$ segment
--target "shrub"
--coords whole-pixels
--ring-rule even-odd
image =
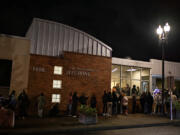
[[[86,105],[80,105],[79,110],[78,108],[79,112],[79,113],[90,116],[96,116],[97,112],[96,108],[92,108]]]
[[[177,101],[174,103],[176,110],[180,111],[180,105],[179,101]]]

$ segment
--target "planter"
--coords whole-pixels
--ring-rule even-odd
[[[79,118],[79,122],[83,124],[96,124],[97,122],[97,113],[95,116],[87,115],[89,116],[82,114],[80,114]]]
[[[177,110],[176,113],[176,119],[180,119],[180,110]]]

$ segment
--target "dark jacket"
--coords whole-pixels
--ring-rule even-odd
[[[112,102],[112,96],[110,92],[109,92],[107,96],[107,102]]]
[[[102,98],[103,103],[106,104],[108,99],[108,97],[107,93],[104,93],[103,97]]]

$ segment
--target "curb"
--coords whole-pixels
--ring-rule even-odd
[[[55,129],[47,129],[35,130],[31,129],[18,131],[4,131],[0,132],[1,135],[7,135],[11,134],[16,135],[21,135],[26,134],[24,135],[36,134],[34,133],[41,135],[46,135],[58,133],[58,134],[61,133],[74,133],[76,132],[81,133],[93,131],[97,131],[110,130],[127,129],[134,128],[142,128],[147,127],[162,126],[166,126],[173,125],[172,121],[167,123],[162,123],[148,124],[136,125],[120,126],[109,126],[95,127],[91,127],[77,128],[61,129],[53,128]]]

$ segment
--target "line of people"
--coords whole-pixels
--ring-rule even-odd
[[[78,96],[77,92],[71,93],[73,92],[70,92],[68,101],[67,110],[67,114],[70,116],[76,117],[78,116],[77,113],[78,104],[85,105],[89,104],[87,102],[89,97],[86,96],[85,93],[82,93],[81,96],[78,97]],[[95,94],[92,94],[91,98],[90,99],[90,107],[95,108],[96,108],[97,101],[96,98]]]
[[[8,98],[4,98],[1,94],[0,97],[0,105],[1,107],[9,109],[13,111],[14,113],[15,111],[16,116],[18,116],[20,118],[24,119],[27,115],[27,110],[29,106],[29,99],[24,89],[23,91],[22,91],[16,99],[16,93],[14,89],[9,95]]]
[[[117,114],[122,114],[122,113],[126,115],[128,114],[128,99],[125,93],[119,92],[120,93],[113,91],[112,93],[110,92],[106,93],[108,92],[104,91],[104,94],[102,98],[103,106],[103,116],[111,116]]]
[[[9,94],[8,98],[6,98],[1,95],[0,96],[0,107],[7,110],[7,109],[13,111],[15,115],[16,118],[23,119],[28,116],[28,110],[30,105],[30,101],[28,96],[26,92],[24,91],[26,90],[22,90],[22,92],[17,96],[16,97],[16,92],[15,90],[11,90],[13,91]],[[42,93],[38,96],[37,101],[37,108],[38,116],[42,118],[43,116],[43,112],[46,102],[45,97],[43,93]]]

